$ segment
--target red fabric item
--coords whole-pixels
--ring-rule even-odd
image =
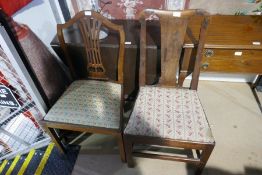
[[[0,0],[0,8],[2,8],[5,13],[9,16],[13,15],[13,14],[26,5],[32,1],[33,0]]]
[[[7,15],[1,8],[0,11],[4,17],[7,22],[8,22],[10,27],[11,27],[11,29],[14,34],[18,39],[18,40],[23,38],[27,36],[29,31],[28,27],[22,24],[18,24],[18,23],[14,21],[12,17]],[[1,0],[0,1],[1,3]]]

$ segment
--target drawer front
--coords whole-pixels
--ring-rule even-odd
[[[262,74],[262,50],[244,50],[222,49],[205,49],[203,55],[201,66],[201,71],[212,72],[218,72],[237,73],[253,73]]]

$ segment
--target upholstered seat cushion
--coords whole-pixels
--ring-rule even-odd
[[[124,131],[125,134],[133,135],[137,135],[157,137],[180,140],[202,142],[214,142],[210,128],[208,123],[203,109],[196,91],[187,89],[166,88],[158,87],[147,86],[145,87],[141,87],[139,94],[136,101],[134,109],[130,117],[128,124]]]
[[[69,87],[56,103],[50,110],[46,116],[45,115],[45,120],[50,121],[68,123],[84,125],[92,126],[109,128],[118,129],[120,125],[120,114],[121,92],[121,85],[114,83],[101,81],[87,80],[80,80],[72,83]]]

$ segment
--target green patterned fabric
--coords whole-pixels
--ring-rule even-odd
[[[79,80],[72,83],[66,91],[51,109],[45,117],[45,120],[66,123],[78,124],[83,125],[101,127],[107,128],[118,129],[120,124],[120,114],[121,92],[121,85],[119,84],[109,82],[90,80]]]

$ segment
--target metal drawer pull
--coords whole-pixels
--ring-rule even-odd
[[[210,63],[203,63],[202,66],[202,68],[206,70],[208,68],[209,64]]]
[[[212,49],[209,49],[205,50],[205,56],[208,57],[212,57],[214,55],[214,51]]]

